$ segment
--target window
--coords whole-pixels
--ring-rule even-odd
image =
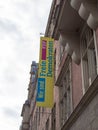
[[[54,104],[54,107],[52,109],[52,114],[51,117],[52,115],[51,119],[52,117],[51,122],[51,130],[56,130],[56,104]]]
[[[72,96],[71,91],[71,81],[70,83],[71,79],[70,79],[71,77],[70,68],[71,70],[70,66],[71,68],[71,63],[70,63],[67,70],[66,71],[62,79],[60,89],[60,122],[61,128],[65,123],[66,121],[69,117],[71,113],[72,107],[72,97],[71,94]]]
[[[40,125],[40,117],[41,107],[38,107],[38,114],[37,112],[38,116],[38,125]]]
[[[60,124],[61,124],[61,126],[63,126],[63,124],[65,123],[66,120],[67,120],[67,91],[65,90],[65,85],[64,85],[66,81],[65,80],[67,79],[65,79],[63,80],[63,83],[60,89],[62,90],[60,91],[60,121],[61,121]],[[64,81],[65,81],[65,82]]]
[[[34,117],[34,121],[33,126],[34,124],[34,129],[37,130],[37,112]]]
[[[45,108],[43,106],[42,109],[42,117],[44,114]]]
[[[35,74],[32,74],[31,77],[31,82],[34,83],[35,81]]]
[[[49,130],[49,119],[48,117],[46,124],[46,129],[44,130]]]
[[[81,34],[81,47],[80,45],[81,49],[82,65],[82,69],[83,75],[82,75],[84,90],[84,92],[87,91],[88,87],[91,85],[97,74],[97,70],[96,57],[96,51],[95,47],[94,38],[93,30],[91,29],[86,25],[83,29],[82,33]]]

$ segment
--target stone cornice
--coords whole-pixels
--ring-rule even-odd
[[[68,130],[78,118],[81,114],[86,108],[88,105],[96,95],[97,93],[98,95],[98,74],[95,79],[91,85],[88,89],[87,91],[82,98],[79,103],[73,111],[69,118],[68,119],[65,123],[61,130]]]

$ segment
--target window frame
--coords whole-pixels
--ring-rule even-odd
[[[83,94],[87,91],[89,87],[93,82],[95,78],[97,75],[97,57],[96,48],[97,50],[96,45],[95,38],[94,34],[95,35],[93,30],[89,27],[86,25],[85,25],[82,30],[80,37],[80,42],[81,58],[81,62],[82,76],[83,92]]]

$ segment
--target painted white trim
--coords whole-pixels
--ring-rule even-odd
[[[94,39],[95,49],[96,57],[97,67],[96,65],[97,69],[96,67],[97,71],[97,75],[98,73],[98,53],[97,46],[96,33],[97,32],[93,31],[94,33]]]

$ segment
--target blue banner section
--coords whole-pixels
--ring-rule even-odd
[[[44,102],[45,100],[45,78],[38,78],[38,86],[37,90],[38,88],[37,93],[37,99],[36,100],[40,102]]]

